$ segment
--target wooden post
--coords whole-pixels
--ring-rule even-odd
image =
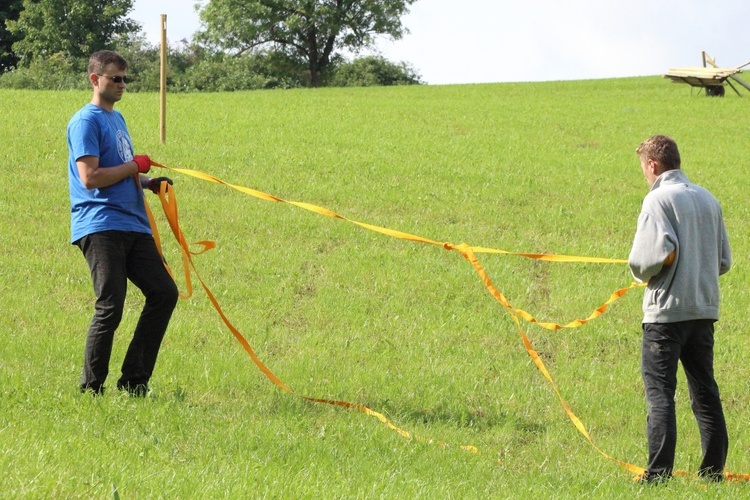
[[[166,82],[167,60],[167,41],[166,32],[167,16],[164,14],[161,15],[161,46],[160,69],[160,140],[163,145],[166,140]]]

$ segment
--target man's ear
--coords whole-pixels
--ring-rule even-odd
[[[649,169],[653,174],[658,176],[661,172],[661,167],[658,162],[655,161],[651,159],[648,160],[648,165]]]
[[[94,87],[97,87],[98,85],[99,76],[97,74],[93,73],[91,74],[89,74],[89,79],[90,81]]]

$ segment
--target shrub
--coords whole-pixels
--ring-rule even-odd
[[[406,62],[394,63],[380,56],[367,56],[337,65],[328,83],[329,86],[345,87],[366,86],[413,85],[423,83],[419,74]]]
[[[0,75],[0,88],[28,89],[33,90],[72,90],[88,88],[88,81],[82,73],[75,69],[81,65],[81,61],[71,60],[62,53],[57,53],[47,58],[33,60],[28,67],[15,68]]]

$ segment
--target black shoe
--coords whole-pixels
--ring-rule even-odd
[[[105,391],[104,386],[100,385],[99,386],[87,385],[80,385],[80,389],[82,393],[89,393],[95,396],[103,395]]]
[[[709,482],[721,482],[724,480],[724,476],[723,472],[716,472],[711,468],[706,468],[698,472],[698,476]]]
[[[668,482],[671,477],[671,473],[667,473],[657,474],[653,473],[645,472],[638,481],[641,484],[664,484]]]
[[[118,390],[125,391],[132,397],[147,397],[149,390],[147,384],[137,384],[133,385],[129,384],[118,384]]]

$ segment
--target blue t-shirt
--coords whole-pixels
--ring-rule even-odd
[[[113,185],[98,189],[86,189],[81,180],[76,163],[83,156],[96,156],[99,160],[99,168],[118,166],[133,159],[132,143],[123,117],[117,110],[110,112],[92,104],[88,104],[80,110],[71,118],[67,128],[67,139],[69,151],[69,161],[68,170],[71,212],[71,241],[75,242],[88,234],[110,230],[130,231],[152,234],[144,204],[143,192],[138,182],[133,178],[129,177]]]

